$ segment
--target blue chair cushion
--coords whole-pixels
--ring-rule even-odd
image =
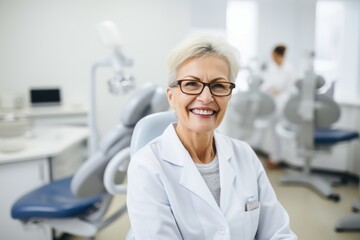
[[[316,129],[315,134],[315,144],[318,145],[329,144],[333,144],[344,141],[348,141],[359,138],[359,133],[355,131],[351,130],[339,129],[324,128],[322,129]]]
[[[38,188],[25,195],[15,202],[15,203],[12,207],[11,214],[14,219],[26,220],[32,218],[69,218],[78,216],[84,214],[98,202],[102,200],[101,195],[99,195],[87,198],[79,198],[73,195],[70,188],[72,177],[58,180]]]

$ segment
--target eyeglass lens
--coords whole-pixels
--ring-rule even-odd
[[[184,93],[191,94],[199,94],[202,92],[206,85],[210,87],[210,91],[213,95],[224,96],[228,95],[232,92],[233,84],[229,82],[213,82],[208,84],[200,82],[201,81],[185,80],[180,80],[179,83],[181,89]]]

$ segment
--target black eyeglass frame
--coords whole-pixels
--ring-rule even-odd
[[[177,86],[179,86],[182,93],[189,95],[200,95],[203,91],[206,86],[208,86],[211,94],[218,97],[225,97],[231,95],[232,91],[236,86],[236,84],[231,82],[225,81],[218,81],[207,83],[202,82],[197,80],[187,79],[181,79],[173,82],[168,86],[172,88]],[[181,82],[185,82],[183,81],[192,81],[197,82],[202,84],[203,86],[200,92],[198,93],[190,93],[184,92],[181,86]],[[214,84],[218,84],[216,83],[223,83],[230,84],[230,90],[229,94],[225,95],[221,95],[215,94],[213,93],[211,88],[210,85]]]

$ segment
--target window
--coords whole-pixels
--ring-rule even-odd
[[[316,72],[324,77],[328,81],[334,81],[338,79],[340,74],[341,52],[343,51],[342,47],[343,43],[343,36],[342,32],[344,28],[344,9],[343,2],[339,1],[319,1],[316,6],[315,47],[315,59],[314,66]]]
[[[359,78],[360,78],[359,66],[360,62],[360,30],[359,26],[360,18],[360,1],[356,0],[323,0],[317,2],[316,9],[316,29],[315,35],[316,39],[315,46],[315,68],[316,72],[324,76],[327,81],[336,81],[335,92],[335,100],[342,102],[347,102],[351,103],[359,100],[360,90]]]
[[[257,23],[258,15],[257,3],[253,1],[229,1],[227,5],[227,19],[226,24],[227,38],[230,44],[231,44],[239,50],[241,57],[241,66],[249,66],[256,57],[257,55],[257,31],[258,27]],[[248,77],[248,73],[242,71],[237,81],[237,89],[246,90],[247,86],[246,81],[242,79]]]

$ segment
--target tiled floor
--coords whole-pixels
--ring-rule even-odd
[[[269,178],[273,185],[279,199],[289,214],[293,231],[297,234],[299,239],[310,240],[360,240],[360,232],[350,233],[338,233],[334,230],[337,219],[348,214],[351,214],[351,203],[358,199],[359,190],[355,183],[334,187],[334,192],[340,194],[341,198],[340,202],[334,202],[321,197],[316,193],[314,191],[302,186],[285,186],[279,183],[279,179],[284,172],[284,170],[269,170],[268,173]]]
[[[358,199],[359,194],[358,187],[355,183],[351,183],[334,188],[335,192],[340,194],[342,198],[340,202],[336,203],[323,198],[308,188],[300,186],[285,186],[279,183],[279,177],[285,173],[283,169],[267,170],[269,178],[273,185],[279,199],[289,214],[293,231],[297,234],[300,240],[360,240],[360,232],[350,233],[352,232],[342,233],[336,233],[333,229],[338,218],[351,213],[351,206],[352,202]],[[96,239],[99,240],[120,240],[124,239],[129,228],[129,224],[128,215],[124,216],[100,232]],[[119,205],[124,203],[125,197],[116,197],[112,206],[114,208]]]

